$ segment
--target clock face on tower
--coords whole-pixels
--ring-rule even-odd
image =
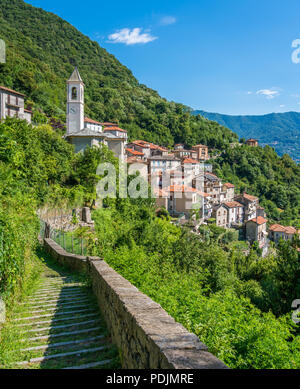
[[[77,108],[75,107],[71,107],[70,110],[70,114],[76,114],[77,112]]]

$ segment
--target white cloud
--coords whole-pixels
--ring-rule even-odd
[[[167,25],[170,25],[176,23],[177,19],[175,17],[171,16],[166,16],[162,18],[161,17],[160,24],[165,26]]]
[[[280,108],[284,108],[285,106],[286,105],[282,104],[281,103]]]
[[[251,91],[247,91],[246,93],[247,95],[251,95],[253,93]]]
[[[142,29],[140,28],[133,28],[132,30],[128,28],[123,28],[108,36],[109,40],[108,42],[111,43],[123,43],[127,45],[142,44],[144,44],[155,40],[159,38],[153,36],[148,32],[146,32],[142,33]]]
[[[274,90],[270,89],[261,89],[263,90],[258,90],[256,93],[256,94],[265,96],[268,99],[272,99],[277,96],[279,96],[279,91],[272,89]]]

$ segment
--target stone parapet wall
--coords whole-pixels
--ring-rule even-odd
[[[123,368],[139,369],[226,369],[227,366],[207,351],[207,347],[194,334],[190,333],[180,324],[175,321],[162,307],[140,291],[115,271],[105,262],[97,257],[85,257],[67,253],[51,239],[45,239],[44,243],[48,252],[62,264],[74,270],[87,272],[91,278],[94,292],[113,341],[120,351]]]

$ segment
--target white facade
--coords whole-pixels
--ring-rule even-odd
[[[15,117],[20,119],[25,120],[29,123],[31,123],[31,117],[32,113],[24,108],[24,95],[18,92],[5,87],[0,86],[0,120],[9,117]]]

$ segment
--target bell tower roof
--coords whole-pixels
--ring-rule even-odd
[[[83,81],[81,77],[77,67],[76,66],[72,74],[68,80],[68,82],[79,82],[83,83]]]

